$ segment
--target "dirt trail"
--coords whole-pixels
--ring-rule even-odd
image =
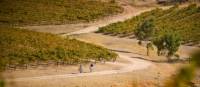
[[[52,79],[67,78],[77,77],[86,76],[104,75],[111,74],[116,74],[130,72],[136,70],[140,70],[145,69],[149,67],[151,67],[149,66],[153,64],[152,63],[148,61],[143,60],[134,58],[132,58],[132,55],[127,55],[123,53],[118,52],[119,57],[124,59],[130,62],[131,63],[127,63],[113,62],[107,62],[107,63],[119,66],[121,66],[123,67],[117,70],[108,70],[95,72],[89,73],[85,73],[71,74],[55,75],[42,76],[36,77],[30,77],[20,78],[12,79],[13,82],[13,80],[16,81],[22,81],[31,80]],[[138,55],[136,56],[140,56],[142,55]]]
[[[30,26],[22,27],[32,30],[42,32],[47,32],[57,34],[63,34],[63,36],[67,35],[78,34],[94,32],[94,31],[98,30],[99,27],[102,27],[110,24],[113,23],[126,20],[132,17],[140,14],[140,13],[154,9],[156,7],[144,8],[137,8],[133,7],[126,2],[123,2],[123,0],[120,3],[124,9],[124,12],[118,15],[107,17],[92,23],[71,24],[61,25],[53,25],[35,26]],[[144,57],[144,56],[136,54],[134,54],[130,55],[118,52],[117,52],[120,58],[122,58],[130,62],[131,63],[124,63],[116,62],[114,63],[110,62],[106,62],[110,64],[122,66],[123,67],[117,70],[109,70],[94,72],[90,73],[72,74],[57,75],[53,75],[34,77],[16,78],[11,80],[18,81],[34,80],[43,79],[48,79],[65,78],[76,77],[85,76],[102,75],[113,74],[130,72],[136,70],[140,70],[145,69],[152,65],[152,63],[148,61],[142,60],[141,59],[131,58],[134,56],[140,56]],[[69,30],[67,29],[72,28]],[[165,7],[168,8],[170,7]],[[66,33],[68,34],[65,34]]]
[[[119,14],[106,17],[103,18],[93,22],[87,23],[70,24],[58,25],[44,25],[34,26],[30,26],[20,27],[22,28],[31,30],[41,32],[46,32],[56,34],[66,34],[67,32],[67,36],[69,34],[76,34],[92,32],[96,31],[99,27],[102,27],[110,24],[113,23],[126,20],[143,12],[148,11],[149,11],[155,8],[156,7],[134,7],[130,5],[130,2],[126,2],[129,0],[119,0],[119,3],[124,9],[123,13],[121,13]]]

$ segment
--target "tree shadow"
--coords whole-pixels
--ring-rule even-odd
[[[169,61],[170,60],[156,60],[146,59],[142,57],[130,57],[133,58],[140,59],[152,62],[157,63],[172,63],[170,64],[175,63],[185,63],[190,61],[187,59],[186,60],[180,59],[173,59]]]
[[[117,52],[128,53],[132,53],[132,52],[119,50],[109,49],[109,50]]]
[[[172,63],[170,64],[177,63],[185,63],[191,61],[188,59],[174,59],[170,60],[170,61],[166,59],[167,60],[155,60],[147,59],[143,57],[137,57],[139,56],[135,57],[130,57],[133,58],[134,58],[148,61],[156,63]],[[145,56],[143,55],[138,53],[134,53],[129,51],[117,50],[113,49],[109,49],[109,50],[117,52],[128,53],[140,55]]]
[[[113,49],[109,49],[109,50],[117,52],[128,53],[130,53],[140,55],[145,56],[145,55],[133,52],[120,50]]]
[[[157,63],[167,63],[169,61],[163,60],[154,60],[148,59],[141,57],[130,57],[133,58],[144,60]]]

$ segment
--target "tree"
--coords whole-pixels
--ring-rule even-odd
[[[147,56],[149,56],[149,52],[151,48],[151,50],[155,49],[153,48],[153,44],[151,42],[146,45],[147,51]]]
[[[144,40],[151,40],[154,35],[155,31],[154,21],[153,18],[150,18],[146,20],[140,25],[138,27],[136,30],[135,34],[138,39],[139,39],[139,43],[141,43],[143,39]]]
[[[164,40],[162,37],[156,37],[158,38],[154,38],[153,43],[157,48],[157,54],[158,56],[162,55],[162,51],[165,49]]]
[[[157,38],[153,41],[154,45],[158,48],[158,53],[157,51],[158,55],[165,54],[167,54],[167,57],[170,62],[172,56],[174,56],[174,55],[178,49],[180,45],[181,40],[180,36],[176,33],[169,33],[169,32],[165,34],[159,38]]]
[[[175,34],[169,33],[164,36],[164,40],[166,44],[165,44],[167,51],[168,49],[168,54],[167,55],[169,58],[175,54],[175,53],[178,49],[181,43],[181,40],[179,35],[175,33],[173,33]]]

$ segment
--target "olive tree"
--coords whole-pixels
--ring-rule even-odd
[[[144,22],[140,24],[136,30],[135,34],[139,41],[138,44],[141,45],[142,43],[142,41],[147,40],[151,40],[153,37],[155,33],[155,27],[153,18],[150,18],[144,21]],[[150,48],[153,49],[153,45],[150,43],[149,42],[146,46],[147,50],[147,54],[149,57],[149,52]]]
[[[150,18],[146,20],[138,26],[136,30],[135,35],[138,39],[140,44],[141,43],[142,43],[143,40],[151,40],[155,33],[155,27],[153,18]]]
[[[162,55],[167,54],[168,61],[169,60],[171,60],[171,57],[175,55],[175,54],[178,50],[179,47],[181,43],[181,39],[179,35],[176,33],[174,33],[170,32],[172,33],[167,33],[160,37],[155,39],[156,40],[153,40],[154,45],[157,47],[158,51],[157,50],[158,55]]]

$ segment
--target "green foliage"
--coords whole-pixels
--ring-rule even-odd
[[[5,85],[4,81],[0,79],[0,87],[5,87]]]
[[[25,25],[46,24],[57,24],[70,23],[74,23],[84,21],[91,21],[98,18],[122,12],[123,9],[116,4],[117,3],[103,2],[99,0],[1,0],[0,3],[0,24],[4,24]]]
[[[178,49],[181,43],[180,44],[181,40],[180,36],[176,33],[169,32],[160,37],[155,39],[153,42],[154,44],[158,49],[158,54],[159,56],[161,51],[166,51],[167,52],[167,56],[169,57],[173,56]]]
[[[193,65],[197,67],[200,67],[200,50],[198,51],[193,53],[191,57],[193,58],[191,60]]]
[[[175,54],[175,53],[178,49],[181,43],[180,44],[181,41],[180,36],[175,33],[166,33],[168,34],[164,35],[164,38],[163,38],[165,42],[166,48],[169,52],[168,51],[168,56],[171,56]]]
[[[185,67],[181,69],[180,72],[175,79],[176,83],[174,83],[174,87],[188,87],[189,83],[193,78],[194,76],[193,77],[194,71],[194,69],[190,67]]]
[[[200,67],[200,61],[199,63],[200,59],[200,50],[199,50],[193,54],[192,54],[191,58],[193,59],[191,59],[192,61],[189,66],[185,67],[184,67],[181,69],[180,70],[176,76],[174,77],[173,78],[170,82],[167,83],[165,87],[194,87],[190,84],[193,79],[194,79],[195,75],[195,70]]]
[[[3,70],[4,69],[6,65],[22,65],[37,62],[44,62],[53,61],[57,62],[62,61],[66,63],[67,64],[76,64],[82,62],[86,62],[92,60],[97,60],[98,62],[99,58],[101,58],[105,60],[110,61],[116,58],[117,54],[114,53],[105,48],[87,43],[82,42],[74,39],[65,38],[61,38],[58,36],[52,34],[35,32],[21,29],[17,29],[5,27],[0,27],[0,52],[1,52],[0,56],[0,60],[1,70]]]
[[[158,56],[162,55],[162,52],[165,48],[164,40],[163,37],[156,37],[158,38],[154,38],[153,43],[157,48],[157,52]]]
[[[137,31],[138,25],[142,24],[144,21],[152,17],[152,16],[154,17],[155,33],[155,37],[157,37],[161,36],[167,32],[170,31],[175,31],[180,34],[180,36],[184,42],[184,43],[193,42],[198,44],[199,42],[200,44],[200,28],[199,30],[200,24],[200,7],[198,7],[194,4],[184,8],[178,8],[178,6],[175,6],[171,8],[166,10],[158,9],[154,9],[154,10],[142,13],[142,14],[127,20],[123,22],[114,23],[104,27],[101,27],[98,32],[103,33],[119,35],[123,34],[126,35],[131,35],[130,33],[138,32]],[[143,33],[140,34],[143,36]]]
[[[137,36],[139,40],[148,40],[152,38],[155,32],[155,26],[153,20],[154,19],[150,19],[146,20],[140,25],[139,26],[136,30],[136,34],[135,32],[136,38]]]

